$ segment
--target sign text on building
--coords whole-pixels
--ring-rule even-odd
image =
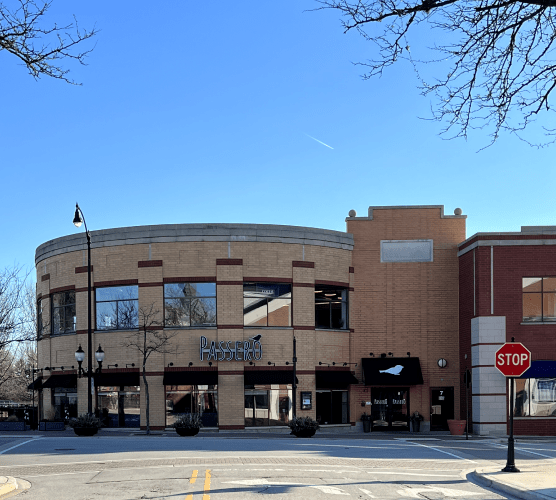
[[[260,360],[262,357],[262,346],[260,340],[261,336],[257,335],[246,341],[218,341],[220,342],[211,341],[210,344],[205,336],[200,336],[200,360],[203,361],[206,354],[206,360],[225,361],[230,361],[235,360],[239,361]]]

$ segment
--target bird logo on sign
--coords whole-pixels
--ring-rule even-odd
[[[400,374],[404,367],[401,365],[397,365],[393,367],[385,370],[379,370],[379,373],[387,373],[393,375],[400,375]]]

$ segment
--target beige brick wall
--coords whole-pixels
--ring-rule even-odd
[[[351,327],[355,329],[352,361],[357,361],[373,352],[375,356],[392,351],[395,357],[404,357],[409,351],[412,357],[419,357],[425,385],[411,387],[411,412],[418,410],[428,421],[430,414],[430,387],[455,387],[455,415],[459,415],[459,385],[460,369],[458,359],[458,274],[457,244],[465,239],[465,219],[440,218],[440,208],[417,208],[413,209],[387,209],[373,210],[373,220],[348,220],[347,228],[354,236],[353,264],[355,271],[353,284],[357,300],[351,303]],[[423,239],[433,239],[434,262],[408,263],[380,263],[380,240],[400,240]],[[361,413],[370,409],[360,407],[360,401],[352,401],[353,418],[358,419]],[[448,368],[438,369],[437,360],[442,357],[448,360]],[[361,379],[362,371],[360,363],[356,370],[356,376]]]

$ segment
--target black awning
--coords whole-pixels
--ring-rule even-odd
[[[362,364],[365,381],[365,385],[396,386],[407,386],[423,384],[423,378],[418,357],[412,357],[400,358],[389,357],[385,358],[362,358]]]
[[[531,362],[531,366],[520,378],[556,378],[556,361],[548,360],[539,360]]]
[[[27,386],[27,389],[30,390],[41,390],[43,386],[42,382],[43,378],[42,376],[39,376],[31,383]]]
[[[244,385],[256,385],[279,384],[293,384],[293,370],[250,370],[244,372]],[[298,384],[297,376],[296,378],[296,384]]]
[[[358,384],[359,382],[357,378],[349,371],[319,370],[315,370],[316,380],[316,389],[347,389],[348,385],[353,384]]]
[[[118,386],[118,387],[125,386],[140,386],[140,375],[138,370],[134,372],[110,372],[94,373],[94,382],[95,386],[103,386],[107,387]]]
[[[168,371],[164,373],[163,381],[163,385],[179,386],[182,385],[218,385],[218,373],[216,370],[208,371],[192,371]]]
[[[47,378],[42,384],[42,388],[77,388],[77,374],[62,374],[60,375],[52,375]]]

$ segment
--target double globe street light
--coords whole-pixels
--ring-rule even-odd
[[[91,318],[92,302],[91,293],[92,295],[91,280],[91,241],[90,234],[87,227],[83,213],[76,202],[76,208],[73,223],[76,227],[80,227],[84,223],[86,232],[88,261],[87,265],[88,281],[87,293],[88,291],[88,308],[87,321],[88,327],[87,332],[88,336],[87,341],[87,350],[88,364],[87,369],[88,387],[87,391],[88,399],[88,413],[93,414],[92,396],[94,391],[94,381],[92,373],[92,368],[93,364],[92,359],[92,323]],[[84,359],[84,354],[80,345],[79,348],[75,355],[80,367],[80,375],[82,371],[81,364]],[[102,353],[102,360],[104,357],[104,353]]]

